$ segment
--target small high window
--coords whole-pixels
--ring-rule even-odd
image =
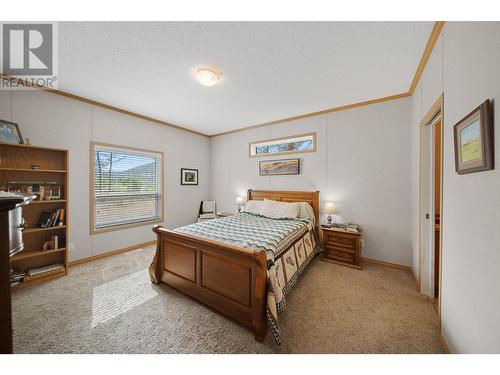
[[[316,152],[316,133],[308,134],[279,138],[263,141],[251,142],[249,145],[250,150],[249,151],[250,157],[255,157],[271,155],[287,154],[307,152]]]

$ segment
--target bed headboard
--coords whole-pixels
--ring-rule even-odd
[[[319,221],[320,210],[319,191],[312,192],[302,191],[281,191],[259,190],[255,190],[249,189],[247,195],[247,200],[260,200],[269,199],[277,201],[290,202],[306,202],[310,204],[314,210],[316,227],[316,235],[319,236],[320,220]]]

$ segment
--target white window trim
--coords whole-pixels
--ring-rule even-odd
[[[309,133],[289,136],[258,141],[250,142],[249,145],[249,158],[262,157],[270,157],[278,155],[293,154],[316,152],[317,144],[317,139],[316,132],[312,132],[314,133]],[[255,149],[260,146],[265,145],[273,144],[279,141],[284,141],[283,143],[291,142],[304,137],[312,137],[312,141],[313,145],[311,150],[295,150],[287,151],[272,153],[268,153],[256,154]]]
[[[91,141],[90,144],[90,174],[89,192],[90,199],[89,203],[90,215],[90,235],[120,230],[164,222],[164,216],[164,153],[160,151],[130,147]],[[159,176],[161,196],[160,203],[160,218],[151,220],[128,224],[122,224],[101,228],[95,228],[94,203],[95,196],[94,187],[94,155],[95,149],[101,147],[112,150],[125,151],[132,153],[135,151],[141,155],[153,155],[156,157],[160,154],[160,176]]]

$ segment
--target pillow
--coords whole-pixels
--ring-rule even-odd
[[[305,202],[298,202],[299,210],[299,212],[298,217],[302,219],[310,219],[313,221],[313,225],[315,222],[315,216],[314,211],[312,207],[309,203]]]
[[[242,211],[256,214],[261,214],[262,209],[264,202],[265,201],[253,200],[249,200],[246,204],[246,206],[244,210]]]
[[[299,213],[299,206],[297,203],[293,203],[281,202],[270,200],[265,199],[262,208],[261,215],[271,218],[296,218]]]

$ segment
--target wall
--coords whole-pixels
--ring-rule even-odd
[[[500,353],[500,321],[497,316],[500,309],[500,232],[497,227],[500,220],[500,176],[498,152],[500,145],[498,126],[495,131],[496,169],[467,175],[456,175],[454,161],[453,125],[481,103],[488,98],[494,102],[494,121],[498,124],[500,88],[500,49],[495,48],[500,42],[500,23],[462,23],[450,22],[445,24],[439,41],[435,48],[412,100],[412,150],[418,147],[418,124],[437,97],[444,91],[443,185],[442,258],[442,290],[441,313],[442,334],[451,352],[464,353]],[[412,152],[412,182],[418,174],[418,157]],[[413,194],[413,215],[416,221],[418,210],[418,198]],[[419,236],[413,231],[412,244]]]
[[[404,265],[411,265],[410,154],[408,147],[410,140],[411,99],[405,98],[383,103],[312,117],[271,126],[257,128],[212,138],[212,170],[211,191],[218,204],[218,209],[234,210],[234,200],[237,195],[245,195],[246,189],[297,190],[319,190],[322,206],[326,200],[334,200],[338,213],[344,220],[359,223],[365,230],[363,256]],[[301,174],[293,176],[258,176],[258,160],[270,158],[248,158],[248,142],[317,131],[317,153],[296,154],[301,160]]]
[[[29,138],[34,145],[70,149],[70,242],[74,244],[74,249],[69,255],[71,261],[100,254],[117,249],[149,241],[155,238],[149,225],[89,236],[89,144],[91,140],[126,146],[150,149],[164,152],[164,226],[172,228],[193,222],[197,215],[200,200],[209,199],[210,153],[210,138],[156,124],[92,105],[60,96],[39,91],[0,91],[0,118],[18,123],[25,138]],[[180,186],[180,167],[195,168],[200,170],[198,186]]]

